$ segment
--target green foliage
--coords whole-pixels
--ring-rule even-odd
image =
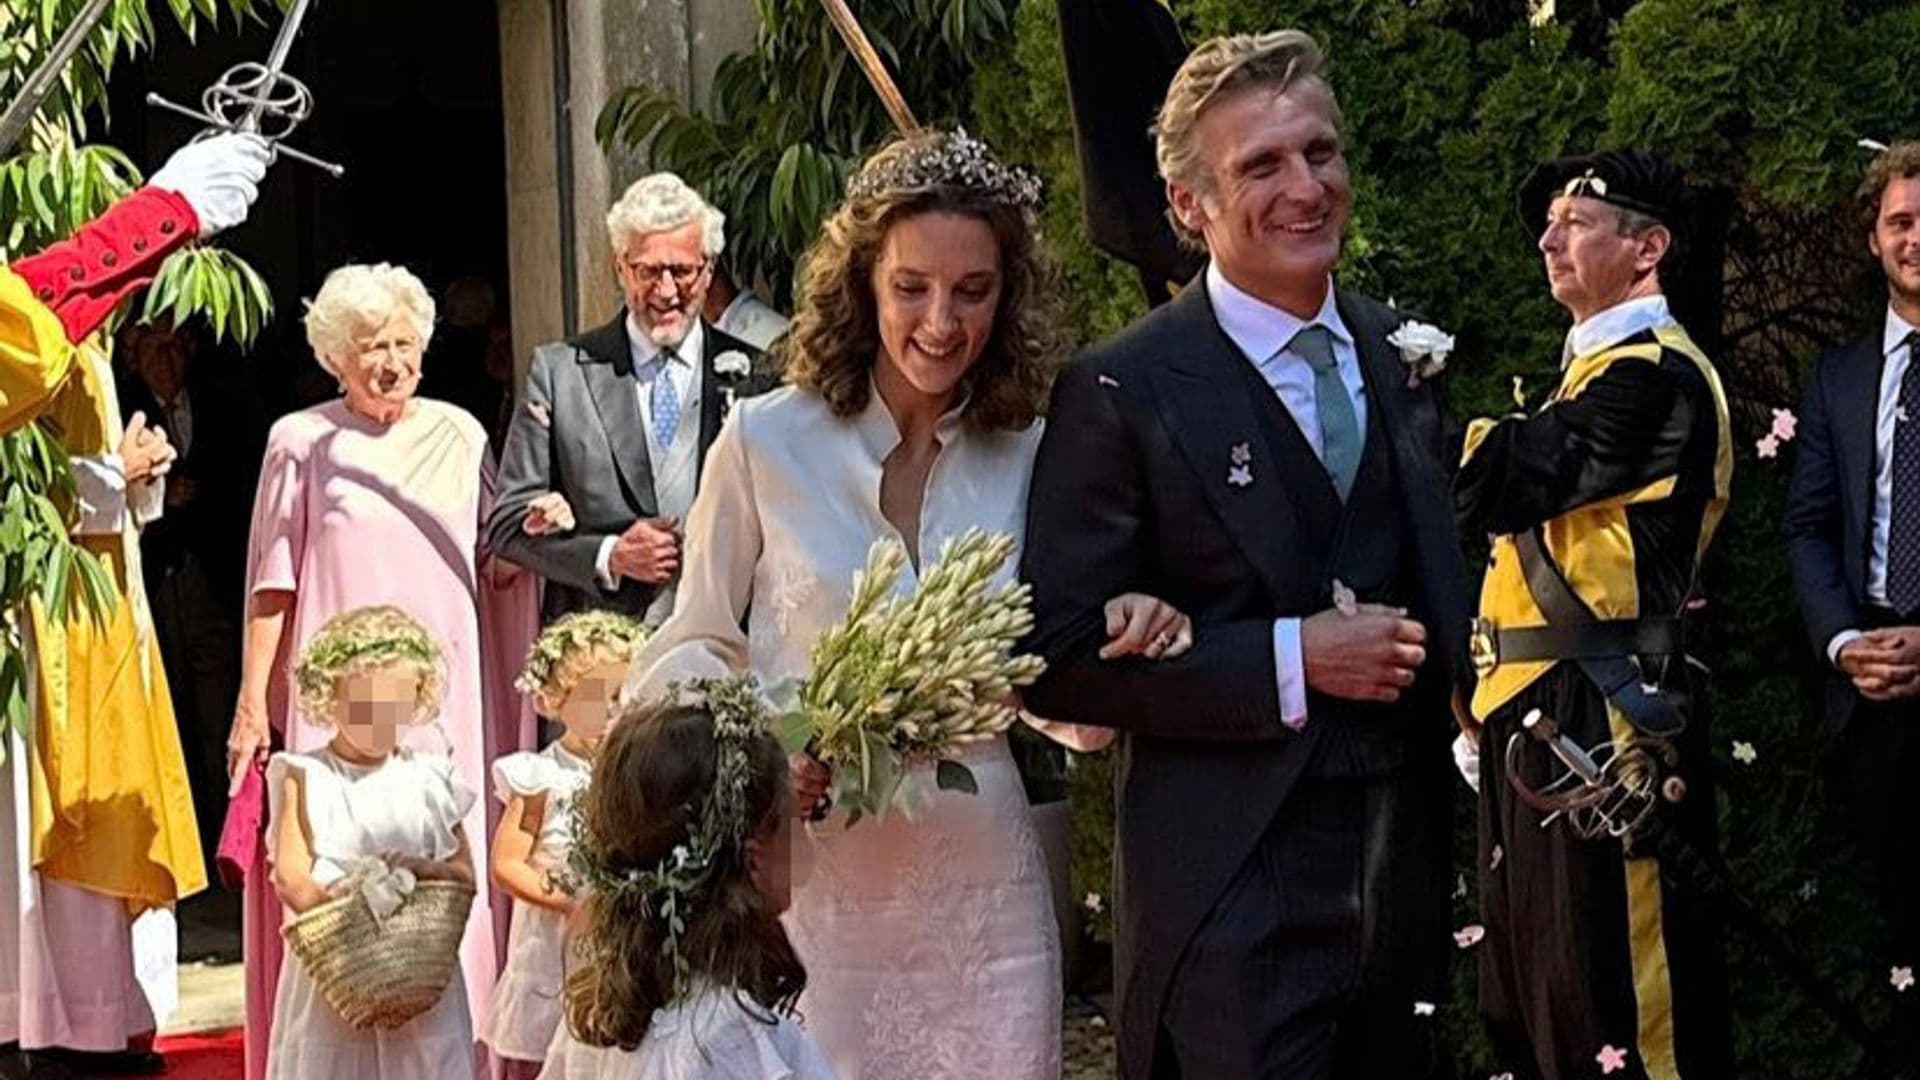
[[[891,122],[817,0],[756,0],[761,25],[754,51],[730,56],[717,69],[708,108],[687,110],[670,91],[642,84],[617,91],[605,104],[596,122],[596,137],[605,148],[644,149],[654,167],[676,171],[728,215],[727,267],[736,281],[768,281],[784,304],[795,262],[841,194],[853,167],[892,133]],[[923,123],[949,123],[968,116],[969,72],[1002,49],[1009,30],[1009,11],[1001,0],[868,0],[853,7],[913,111]]]
[[[221,248],[197,247],[176,252],[165,261],[147,293],[140,318],[143,323],[163,318],[178,324],[197,314],[209,322],[217,339],[232,340],[243,348],[250,348],[273,311],[272,294],[263,279],[249,264]]]
[[[107,82],[116,61],[152,46],[156,28],[144,0],[116,0],[38,109],[22,141],[0,163],[0,255],[9,258],[36,251],[69,235],[139,184],[139,171],[123,153],[109,146],[84,144],[92,122],[105,119]],[[67,618],[75,602],[99,619],[112,610],[112,583],[101,560],[71,542],[73,482],[56,434],[38,420],[0,438],[0,738],[25,721],[25,669],[17,623],[28,597],[38,595],[55,619]],[[272,310],[269,295],[258,275],[234,256],[207,248],[177,253],[161,268],[161,289],[148,298],[147,315],[207,316],[218,336],[249,344]],[[40,65],[53,42],[84,6],[84,0],[0,0],[0,102],[12,101]],[[257,16],[267,0],[169,0],[173,17],[191,37],[202,24]]]
[[[1055,0],[1025,0],[1015,14],[1013,47],[982,66],[975,75],[974,123],[980,134],[1002,157],[1037,169],[1046,179],[1045,203],[1041,217],[1041,231],[1060,267],[1072,339],[1085,344],[1113,333],[1146,309],[1137,274],[1129,267],[1100,253],[1086,238],[1069,103],[1058,37],[1058,15]]]
[[[1662,0],[1559,5],[1572,23],[1529,28],[1524,5],[1465,5],[1434,0],[1192,0],[1174,5],[1190,39],[1291,24],[1313,32],[1327,48],[1344,115],[1356,199],[1342,279],[1449,329],[1459,340],[1447,389],[1459,416],[1510,411],[1516,376],[1535,404],[1555,380],[1566,316],[1550,299],[1530,238],[1515,216],[1512,193],[1533,162],[1556,154],[1638,142],[1664,151],[1733,195],[1717,362],[1734,403],[1738,468],[1733,506],[1708,561],[1698,651],[1716,670],[1714,734],[1724,850],[1736,882],[1879,1021],[1891,1002],[1878,919],[1867,892],[1829,742],[1819,734],[1814,656],[1798,621],[1777,528],[1791,448],[1778,460],[1759,460],[1750,449],[1777,407],[1790,407],[1813,349],[1863,332],[1882,295],[1845,204],[1868,159],[1854,140],[1910,137],[1920,98],[1920,6],[1854,0]],[[1047,231],[1066,268],[1072,317],[1081,334],[1104,333],[1138,305],[1132,274],[1089,251],[1080,235],[1071,136],[1051,0],[1027,0],[1016,14],[1014,46],[976,75],[975,116],[992,141],[1043,171],[1051,196]],[[1742,1074],[1785,1079],[1864,1075],[1860,1057],[1747,942],[1729,938]],[[1111,896],[1112,756],[1077,759],[1069,773],[1075,816],[1073,896]],[[1476,1027],[1472,962],[1456,965],[1456,996],[1442,1011],[1464,1075],[1486,1075],[1489,1064]],[[1457,922],[1477,921],[1469,803],[1462,788],[1458,865],[1470,890],[1456,905]],[[1746,766],[1729,755],[1734,739],[1754,744],[1759,758]],[[1102,936],[1111,928],[1103,910],[1090,921]]]

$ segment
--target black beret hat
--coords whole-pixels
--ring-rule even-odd
[[[1558,158],[1536,166],[1518,189],[1518,206],[1524,227],[1537,240],[1545,231],[1547,213],[1553,199],[1562,195],[1585,196],[1643,214],[1667,226],[1678,237],[1685,232],[1693,210],[1692,194],[1683,169],[1659,155],[1637,148]]]

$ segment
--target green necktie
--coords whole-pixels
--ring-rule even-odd
[[[1313,387],[1322,442],[1322,460],[1343,502],[1347,498],[1357,472],[1362,452],[1362,444],[1356,412],[1340,374],[1329,329],[1321,325],[1311,324],[1301,329],[1290,342],[1288,348],[1309,363],[1314,375]]]

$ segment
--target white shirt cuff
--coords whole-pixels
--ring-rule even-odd
[[[613,576],[610,565],[611,553],[619,537],[610,535],[603,539],[597,553],[595,568],[596,577],[603,590],[610,592],[617,591],[619,582]]]
[[[79,511],[75,534],[82,536],[119,534],[123,526],[128,504],[127,482],[121,457],[117,453],[100,455],[76,455],[69,459],[75,486]]]
[[[128,505],[137,526],[143,527],[163,517],[166,482],[165,476],[156,476],[132,484],[128,496]]]
[[[1853,641],[1864,637],[1863,632],[1857,629],[1846,629],[1835,634],[1830,640],[1826,649],[1826,653],[1829,663],[1838,668],[1840,650]]]
[[[1288,727],[1297,731],[1303,728],[1307,721],[1306,687],[1300,629],[1300,620],[1295,617],[1275,620],[1273,635],[1280,712],[1283,723]]]

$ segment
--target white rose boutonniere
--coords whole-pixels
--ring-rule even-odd
[[[716,376],[725,382],[719,388],[722,396],[721,411],[723,417],[731,411],[737,396],[737,384],[748,377],[752,370],[752,363],[744,352],[728,349],[713,358],[713,370]]]
[[[1388,343],[1400,349],[1402,362],[1408,370],[1407,386],[1411,388],[1445,370],[1447,360],[1455,345],[1455,338],[1430,324],[1410,320],[1400,325],[1387,339]]]

